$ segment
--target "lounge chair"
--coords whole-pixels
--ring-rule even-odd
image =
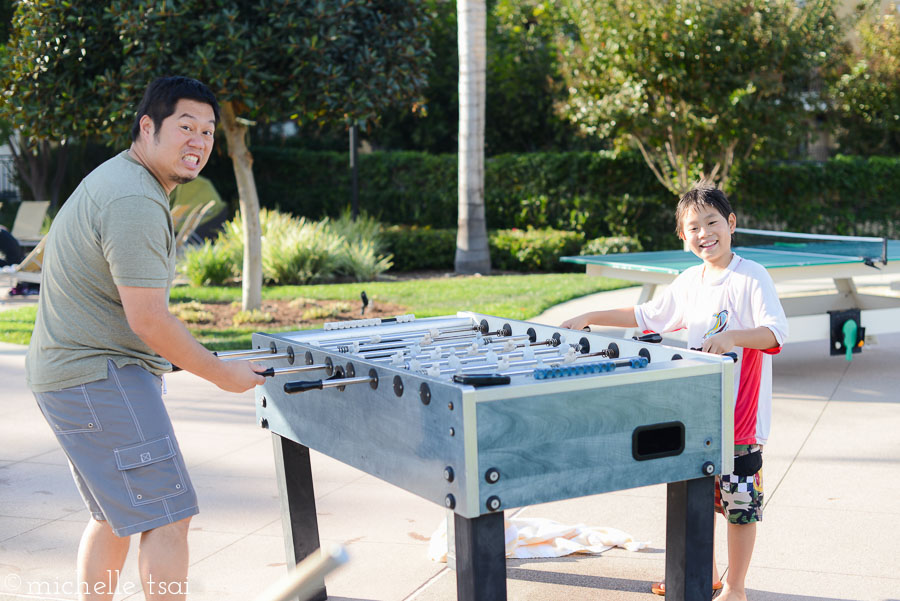
[[[0,267],[0,282],[4,282],[4,285],[15,286],[18,282],[37,283],[41,283],[41,275],[45,238],[42,238],[34,248],[19,264]]]
[[[41,231],[45,217],[49,208],[50,201],[21,201],[11,232],[11,234],[16,238],[23,249],[32,248],[36,247],[42,239]]]
[[[200,243],[200,239],[194,239],[194,234],[206,215],[216,204],[216,200],[211,200],[205,204],[195,206],[184,218],[178,228],[176,235],[176,248],[179,254],[188,243]]]

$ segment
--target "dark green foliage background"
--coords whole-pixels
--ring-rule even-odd
[[[586,239],[614,235],[635,236],[647,251],[680,246],[674,235],[675,198],[661,186],[638,155],[591,152],[504,154],[485,161],[485,204],[489,229],[548,228],[578,232]],[[730,196],[742,226],[775,228],[795,231],[900,236],[900,159],[881,157],[838,157],[825,162],[758,162],[745,164],[734,173]],[[443,227],[455,231],[457,215],[457,167],[455,155],[434,155],[417,152],[380,152],[360,156],[360,208],[384,223],[429,226],[432,233],[421,232],[422,240],[415,242],[425,255],[431,253],[427,238]],[[315,219],[338,215],[350,203],[350,173],[346,153],[262,147],[254,149],[254,167],[262,205]],[[212,160],[206,171],[226,200],[237,199],[229,164]]]
[[[489,246],[493,270],[505,271],[546,272],[581,271],[581,266],[560,262],[561,257],[578,255],[586,242],[584,236],[577,232],[548,229],[503,229],[489,231]],[[395,225],[384,229],[382,236],[385,251],[393,255],[393,271],[398,272],[422,270],[452,270],[456,246],[456,228],[435,228],[410,225]]]
[[[639,229],[648,229],[648,223],[639,223],[645,214],[652,229],[659,225],[655,214],[660,209],[667,217],[664,228],[668,234],[672,231],[671,216],[674,212],[674,198],[656,181],[639,156],[628,154],[617,157],[609,152],[584,152],[507,154],[485,160],[485,204],[488,228],[550,228],[581,232],[590,238],[608,235],[633,235]],[[417,152],[380,152],[359,156],[360,208],[384,223],[426,225],[436,228],[455,228],[457,219],[457,160],[455,155],[434,155]],[[262,206],[314,218],[338,215],[350,202],[350,175],[346,153],[262,147],[254,149],[254,170]],[[236,189],[222,160],[211,161],[205,172],[226,199],[236,199]]]

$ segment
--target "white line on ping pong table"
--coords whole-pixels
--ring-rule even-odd
[[[878,242],[879,243],[883,242],[886,238],[880,237],[872,237],[850,236],[819,234],[813,234],[793,232],[785,232],[769,230],[763,230],[744,228],[736,228],[734,233],[740,233],[772,237],[786,237],[802,239],[840,241]]]
[[[775,250],[767,248],[737,246],[734,250],[747,250],[761,252],[767,252],[776,253],[780,255],[787,255],[803,257],[830,259],[840,259],[844,262],[849,262],[854,260],[859,261],[865,261],[867,257],[852,255],[838,255],[787,250],[779,249]]]

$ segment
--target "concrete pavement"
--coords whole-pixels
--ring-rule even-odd
[[[765,485],[767,504],[748,579],[750,599],[757,601],[865,600],[894,601],[900,599],[900,388],[900,335],[883,335],[850,363],[839,357],[828,357],[825,342],[788,345],[775,361],[774,430],[765,454]],[[255,425],[252,394],[230,395],[189,374],[180,373],[167,377],[167,403],[200,500],[201,512],[191,523],[191,600],[247,601],[286,571],[270,435]],[[0,600],[39,599],[74,599],[74,556],[87,514],[71,479],[64,457],[23,382],[24,347],[0,345],[0,548]],[[351,561],[327,579],[330,599],[349,601],[441,601],[455,599],[455,573],[426,557],[429,536],[445,517],[444,509],[314,452],[313,467],[321,539],[346,545]],[[510,600],[592,599],[631,600],[659,598],[649,593],[649,583],[664,574],[665,487],[660,485],[523,508],[518,515],[618,528],[652,544],[640,553],[615,549],[599,555],[507,562]],[[613,307],[636,302],[638,288],[599,294],[554,309],[535,320],[554,324],[589,307]],[[122,575],[116,600],[140,599],[135,542]],[[723,519],[717,519],[717,558],[720,569],[727,567]]]

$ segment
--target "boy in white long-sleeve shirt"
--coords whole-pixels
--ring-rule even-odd
[[[771,355],[779,352],[787,335],[787,321],[772,280],[764,267],[731,251],[731,241],[736,225],[736,217],[725,194],[716,188],[696,187],[681,197],[676,212],[677,233],[693,253],[703,260],[702,264],[685,270],[666,290],[661,297],[641,305],[610,310],[588,312],[564,322],[563,327],[578,329],[591,325],[637,327],[645,331],[665,332],[686,329],[689,347],[713,353],[737,352],[739,377],[735,378],[734,471],[717,477],[716,510],[728,518],[728,570],[720,601],[746,601],[745,580],[756,536],[756,523],[762,519],[762,447],[767,441],[771,420],[772,382]],[[713,569],[713,590],[723,588],[714,562]],[[652,591],[661,595],[665,594],[665,583],[654,583]]]

